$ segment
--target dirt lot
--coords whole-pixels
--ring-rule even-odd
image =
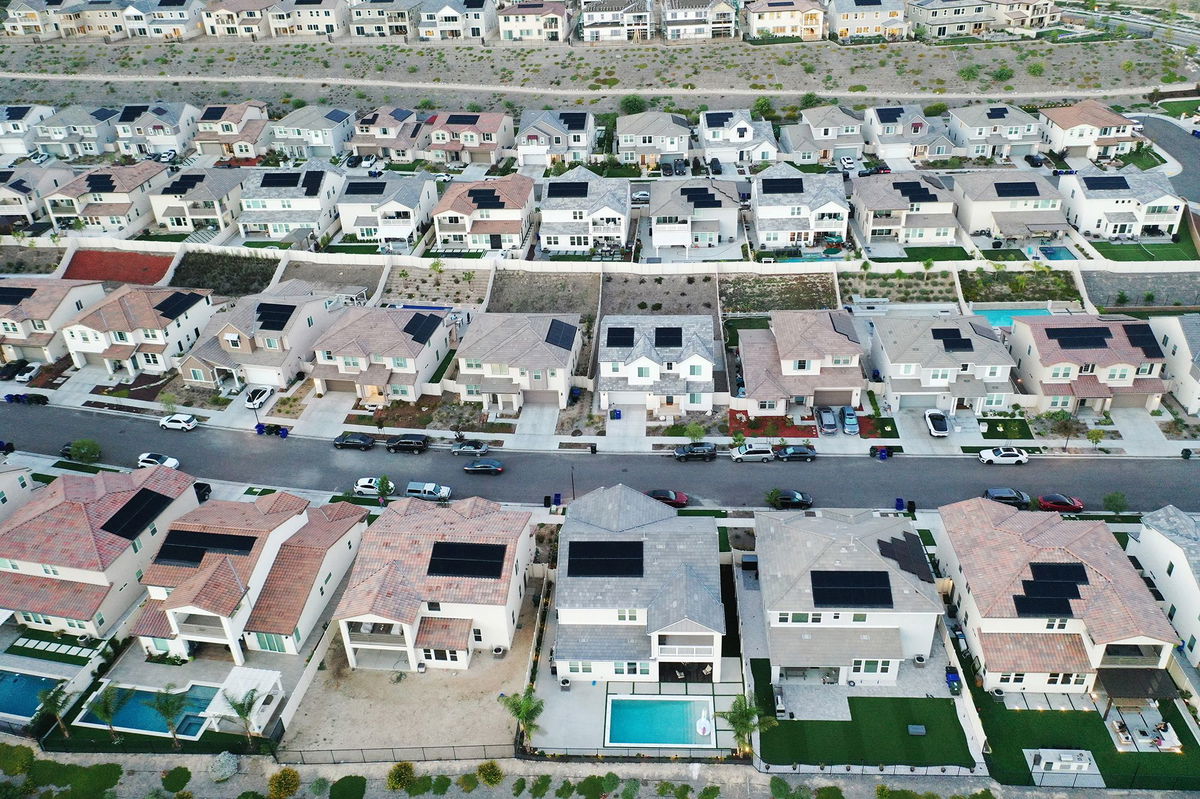
[[[59,248],[18,246],[7,245],[0,247],[0,268],[4,273],[17,274],[47,274],[53,272],[58,266],[65,251]]]
[[[849,302],[852,295],[875,297],[885,297],[898,302],[955,302],[957,297],[953,276],[947,271],[918,274],[897,273],[842,273],[838,275],[839,288],[843,302]]]
[[[641,277],[634,275],[610,275],[605,277],[602,295],[601,316],[612,314],[658,313],[665,314],[716,314],[718,300],[717,281],[711,276],[675,276]]]
[[[601,291],[600,275],[594,274],[551,273],[529,273],[510,271],[498,271],[494,281],[486,310],[497,313],[577,313],[581,315],[583,343],[575,374],[586,375],[590,370],[593,328]]]
[[[836,298],[832,275],[826,274],[721,277],[720,282],[721,305],[723,312],[764,312],[774,310],[796,310],[830,308],[836,304]]]
[[[1081,274],[1089,297],[1094,304],[1119,310],[1121,292],[1125,294],[1125,305],[1147,307],[1154,306],[1200,306],[1200,274],[1190,273],[1120,273],[1084,270]]]
[[[368,297],[373,295],[382,277],[384,267],[380,265],[334,265],[292,261],[285,268],[281,280],[297,279],[336,290],[349,286],[357,286],[366,288]]]
[[[440,273],[428,267],[395,268],[389,273],[382,297],[383,302],[430,304],[443,303],[456,306],[469,305],[481,306],[485,303],[491,270],[485,267],[467,270],[445,270]],[[427,265],[434,266],[437,261],[427,261]]]

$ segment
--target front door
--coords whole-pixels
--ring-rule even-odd
[[[497,393],[491,393],[490,396],[490,404],[498,406],[499,404],[499,398]]]
[[[500,235],[496,234],[492,234],[490,237],[490,247],[493,249],[500,249],[502,246],[502,239]]]

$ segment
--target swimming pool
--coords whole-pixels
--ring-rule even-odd
[[[118,686],[121,691],[130,691],[134,695],[116,712],[112,725],[119,730],[156,735],[169,735],[165,721],[152,707],[155,692]],[[206,709],[219,690],[217,686],[192,683],[187,690],[185,706],[177,721],[177,732],[180,737],[199,737],[208,720],[198,714]],[[106,728],[106,724],[94,715],[89,704],[89,708],[75,723]]]
[[[0,714],[27,719],[31,719],[41,704],[38,696],[41,691],[52,688],[58,683],[58,679],[0,669]]]
[[[1050,315],[1050,311],[1044,308],[1025,309],[1015,308],[1008,309],[1002,308],[997,309],[975,310],[974,313],[987,319],[993,327],[1007,328],[1012,326],[1013,317]]]
[[[1038,248],[1044,259],[1052,261],[1073,260],[1078,260],[1069,248],[1061,246],[1042,246]]]
[[[621,696],[609,698],[606,746],[707,747],[715,746],[713,729],[714,721],[713,704],[710,698],[651,696]],[[697,733],[697,722],[702,718],[707,719],[709,732],[705,734]]]

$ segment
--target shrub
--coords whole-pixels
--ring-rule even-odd
[[[685,783],[677,784],[674,794],[675,799],[689,799],[691,791],[691,786]]]
[[[477,774],[480,780],[486,785],[490,787],[494,787],[500,784],[504,778],[504,773],[501,767],[497,764],[495,760],[490,760],[480,764],[477,770]]]
[[[226,781],[238,773],[239,765],[238,756],[230,752],[221,752],[212,759],[209,768],[209,775],[213,782],[218,783]]]
[[[815,799],[844,799],[844,795],[840,787],[831,785],[817,788],[815,795]]]
[[[478,777],[472,773],[468,773],[460,776],[454,783],[465,793],[470,793],[478,787],[479,781]]]
[[[188,768],[181,766],[177,766],[163,773],[161,777],[162,787],[173,794],[183,790],[191,780],[191,773]]]
[[[709,785],[702,790],[698,795],[698,799],[717,799],[720,793],[720,789],[719,786],[713,785]]]
[[[585,799],[599,799],[604,792],[601,778],[595,775],[591,775],[578,783],[575,788],[575,792]]]
[[[183,790],[175,793],[174,799],[194,799],[194,795],[193,792],[187,790]]]
[[[533,799],[540,799],[545,796],[549,789],[552,779],[549,775],[539,775],[530,787],[530,794]]]
[[[25,774],[33,763],[35,758],[33,751],[30,747],[21,745],[0,744],[0,769],[6,776],[13,776]]]
[[[640,784],[638,780],[634,779],[627,779],[621,791],[621,799],[636,799],[640,791]]]
[[[236,798],[239,799],[268,799],[260,793],[256,791],[245,791]]]
[[[415,770],[413,764],[409,762],[400,762],[393,765],[388,773],[386,783],[389,790],[394,791],[404,790],[412,783],[415,778]]]
[[[329,799],[363,799],[366,791],[366,778],[358,775],[352,775],[343,777],[334,782],[330,788]]]
[[[439,796],[445,795],[452,783],[451,779],[444,775],[439,775],[433,779],[432,792],[433,794]]]
[[[330,785],[329,781],[323,777],[317,777],[308,785],[308,792],[314,796],[322,797],[329,793]]]
[[[674,783],[664,781],[663,782],[659,782],[656,790],[657,796],[664,797],[672,795],[674,791]]]
[[[514,797],[519,796],[525,791],[526,786],[526,782],[525,778],[521,777],[515,780],[512,787],[512,794]]]
[[[563,780],[559,787],[555,792],[555,795],[561,799],[569,799],[575,788],[569,780]]]
[[[219,295],[240,296],[256,293],[263,290],[271,280],[279,262],[271,257],[238,256],[210,253],[190,252],[180,261],[169,285],[177,287],[209,288]]]
[[[771,796],[775,799],[789,799],[791,795],[791,787],[789,783],[781,777],[776,776],[771,778],[770,783],[770,790]]]
[[[610,794],[616,791],[621,784],[620,776],[612,772],[607,772],[602,779],[602,789],[605,794]]]
[[[297,793],[300,787],[300,775],[294,768],[286,767],[271,775],[268,781],[268,799],[287,799]]]
[[[433,778],[429,775],[421,775],[415,779],[407,786],[406,791],[409,796],[420,796],[429,792],[432,788]]]

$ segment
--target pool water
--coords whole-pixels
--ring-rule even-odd
[[[1039,249],[1043,257],[1047,260],[1053,261],[1072,260],[1077,260],[1076,256],[1067,247],[1059,246],[1041,246]]]
[[[168,734],[166,723],[152,706],[155,693],[151,691],[132,689],[133,696],[122,706],[113,719],[113,726],[117,728],[154,734]],[[182,736],[193,736],[198,735],[206,720],[199,714],[206,709],[219,690],[217,686],[192,684],[186,692],[187,698],[184,709],[177,721],[177,733]],[[79,720],[85,723],[108,726],[93,714],[90,708]]]
[[[1050,315],[1050,311],[1044,308],[1026,309],[1008,309],[998,308],[1000,309],[975,310],[974,313],[987,319],[993,327],[1005,328],[1012,327],[1013,317]]]
[[[709,699],[672,699],[611,698],[609,714],[608,746],[644,745],[667,746],[713,746],[712,735],[699,735],[696,730],[696,722],[704,714],[713,722],[712,705]]]
[[[0,670],[0,713],[27,719],[33,716],[41,704],[38,695],[41,691],[53,688],[59,681],[58,679],[4,670]]]

